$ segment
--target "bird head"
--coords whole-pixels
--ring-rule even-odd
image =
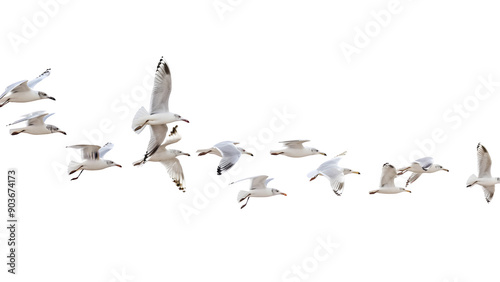
[[[179,115],[178,114],[174,114],[174,119],[177,121],[183,121],[187,123],[189,123],[189,120],[183,118]]]
[[[274,189],[273,187],[272,192],[272,194],[275,195],[282,195],[287,196],[287,194],[285,193],[280,192],[278,189]]]
[[[106,163],[108,167],[115,166],[119,167],[121,168],[122,166],[118,164],[117,164],[114,162],[110,160],[106,160]]]
[[[52,133],[56,133],[56,132],[66,135],[66,132],[65,132],[61,130],[57,127],[49,124],[49,125],[46,126],[47,129]]]
[[[314,154],[318,154],[322,155],[327,156],[327,154],[319,151],[318,149],[314,148],[310,148],[310,151]]]
[[[45,93],[41,91],[38,91],[38,96],[39,94],[40,99],[50,99],[55,101],[56,99],[53,97],[49,96]]]

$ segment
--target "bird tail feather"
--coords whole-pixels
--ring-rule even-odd
[[[240,202],[246,197],[250,194],[250,192],[241,190],[238,194],[237,197],[238,202]]]
[[[312,171],[307,174],[308,179],[309,178],[312,178],[319,174],[319,171],[318,170],[314,170]]]
[[[68,174],[69,174],[74,171],[78,169],[80,167],[80,163],[73,161],[71,161],[68,166]]]
[[[468,178],[467,183],[467,187],[472,187],[470,186],[474,185],[477,180],[477,176],[474,174],[473,174]]]
[[[148,111],[143,107],[141,107],[134,116],[132,124],[132,128],[137,134],[141,133],[145,126],[141,126],[143,125],[145,121],[145,117],[149,115]]]

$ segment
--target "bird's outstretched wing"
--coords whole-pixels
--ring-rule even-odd
[[[67,146],[67,148],[80,149],[81,149],[82,155],[82,159],[89,160],[98,160],[99,158],[99,149],[102,147],[95,145],[73,145],[71,146]]]
[[[478,169],[478,177],[491,177],[491,167],[492,163],[491,158],[489,153],[484,146],[479,143],[477,146]]]
[[[299,149],[304,148],[303,143],[311,141],[309,140],[289,140],[287,141],[282,141],[278,142],[281,143],[285,146],[290,148]]]
[[[32,88],[34,87],[41,81],[50,75],[50,71],[51,69],[49,68],[40,75],[37,77],[27,82],[28,87]]]
[[[151,99],[151,114],[154,114],[169,111],[169,98],[171,91],[171,76],[169,68],[167,64],[162,57],[159,62],[157,68],[154,81],[154,85],[152,94]]]
[[[394,166],[388,163],[385,163],[383,166],[380,187],[395,187],[395,185],[394,180],[397,175],[397,174],[396,170]]]
[[[111,150],[114,146],[112,143],[109,142],[107,143],[98,150],[98,153],[100,158],[104,157],[105,154]]]

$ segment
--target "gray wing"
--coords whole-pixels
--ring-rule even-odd
[[[408,179],[406,183],[406,187],[407,186],[410,184],[411,184],[417,180],[422,174],[420,173],[412,173],[410,177]]]
[[[27,82],[27,80],[23,80],[16,82],[6,87],[5,91],[0,95],[0,99],[4,97],[4,96],[10,92],[15,88],[19,86],[23,83]],[[23,87],[25,87],[24,85]]]
[[[181,136],[177,131],[178,125],[175,125],[169,134],[166,140],[166,141],[159,147],[164,148],[169,145],[176,143],[180,141],[182,137]]]
[[[219,150],[222,156],[222,158],[217,169],[217,174],[219,175],[223,172],[229,170],[239,159],[241,155],[241,153],[232,142],[223,142],[216,144],[214,147]]]
[[[491,177],[491,171],[490,173],[492,161],[489,153],[484,146],[479,143],[477,147],[478,168],[479,174],[478,172],[478,177]]]
[[[491,186],[483,186],[483,190],[485,197],[485,198],[488,203],[492,200],[495,190],[495,186],[493,185],[489,185]]]
[[[271,181],[275,179],[273,178],[269,178],[265,181],[265,185],[267,188],[267,184]]]
[[[155,76],[154,85],[151,100],[151,114],[163,112],[168,112],[169,108],[168,104],[171,91],[171,78],[170,71],[167,64],[162,57],[159,62],[157,68]]]
[[[43,117],[39,120],[43,123],[44,119],[42,118],[48,114],[43,111],[38,111],[24,115],[19,119],[9,124],[8,125],[8,126],[32,119],[37,119],[35,118]]]
[[[285,146],[290,148],[294,148],[298,149],[303,148],[303,143],[308,142],[311,140],[290,140],[286,141],[282,141],[278,143],[282,143]]]
[[[261,176],[257,176],[252,179],[250,190],[265,189],[268,182],[272,180],[272,177],[270,180],[266,181],[267,178],[268,180],[268,176],[266,175],[259,175]]]
[[[342,194],[344,186],[344,175],[340,170],[336,169],[331,169],[331,170],[321,173],[329,179],[331,187],[335,194],[339,196]]]
[[[433,163],[434,161],[432,157],[425,157],[423,158],[417,159],[415,162],[421,166],[423,170],[427,170]]]
[[[98,150],[99,158],[105,157],[104,156],[105,154],[111,150],[114,146],[112,143],[109,142],[107,143]]]
[[[146,154],[145,158],[147,158],[151,156],[158,150],[165,138],[167,133],[168,129],[167,125],[163,124],[161,125],[151,125],[150,128],[151,135]]]
[[[41,81],[50,75],[50,71],[51,69],[49,68],[40,75],[37,77],[27,82],[28,87],[32,88],[34,87]]]
[[[99,149],[102,147],[95,145],[74,145],[70,146],[67,146],[67,148],[80,149],[82,150],[82,158],[88,160],[98,160],[99,158]]]
[[[323,173],[329,171],[333,169],[338,169],[338,164],[342,158],[344,156],[342,155],[339,156],[334,158],[323,163],[319,166],[317,170]]]
[[[382,174],[381,180],[380,187],[395,187],[395,185],[394,180],[397,175],[397,174],[396,170],[394,166],[388,163],[387,163],[383,165]]]
[[[165,167],[166,168],[169,175],[172,179],[173,181],[179,189],[183,190],[185,189],[184,184],[184,176],[182,167],[179,160],[175,158],[167,160],[161,162]]]

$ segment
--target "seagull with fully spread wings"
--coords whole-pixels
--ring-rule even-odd
[[[143,107],[140,108],[133,119],[132,126],[134,132],[139,133],[144,129],[146,125],[150,125],[151,131],[151,136],[147,151],[144,156],[144,160],[153,155],[165,139],[168,129],[166,124],[177,121],[183,121],[189,123],[189,121],[176,114],[169,111],[169,99],[172,87],[170,70],[167,64],[162,57],[159,62],[155,74],[154,85],[151,97],[150,113]]]
[[[183,155],[190,156],[190,155],[179,150],[171,149],[166,149],[166,146],[176,143],[181,140],[181,135],[178,133],[177,128],[177,124],[171,131],[167,139],[158,149],[147,161],[158,162],[164,165],[167,170],[169,175],[180,191],[185,192],[184,180],[184,176],[182,167],[177,157]],[[133,163],[134,166],[143,165],[146,161],[142,159]]]
[[[203,149],[197,150],[198,156],[202,156],[208,154],[214,154],[222,158],[217,168],[217,175],[221,175],[221,173],[228,170],[234,166],[241,156],[242,154],[246,154],[252,156],[254,155],[248,152],[244,149],[236,146],[238,142],[227,141],[223,141],[216,144],[212,147],[207,149]]]
[[[327,178],[330,182],[331,187],[333,191],[337,196],[341,196],[344,189],[344,183],[345,179],[344,176],[351,173],[356,174],[360,174],[359,172],[346,168],[340,167],[338,164],[342,158],[347,152],[342,152],[344,153],[338,155],[332,159],[323,163],[316,169],[308,173],[307,175],[310,179],[310,181],[314,180],[317,176],[321,175]]]
[[[394,194],[398,193],[405,192],[411,193],[411,191],[404,188],[396,187],[395,182],[396,181],[394,181],[397,176],[397,172],[394,166],[388,163],[383,164],[381,180],[379,189],[370,191],[369,194],[381,193],[382,194]]]
[[[290,157],[297,158],[313,155],[317,155],[318,154],[326,156],[326,153],[320,152],[318,149],[310,147],[306,147],[302,144],[311,140],[290,140],[288,141],[284,141],[278,142],[283,144],[284,148],[283,149],[273,150],[270,151],[271,155],[282,155]]]
[[[434,164],[434,159],[431,157],[425,157],[416,160],[410,164],[410,166],[398,169],[398,175],[402,175],[408,171],[412,172],[411,176],[408,179],[406,183],[406,188],[410,184],[414,182],[424,173],[433,173],[439,171],[444,171],[449,172],[449,170],[438,164]]]
[[[42,111],[38,111],[23,116],[22,118],[6,126],[13,125],[25,121],[27,122],[27,126],[20,128],[10,129],[10,135],[16,135],[22,133],[26,133],[35,135],[39,135],[55,133],[60,133],[66,135],[66,133],[55,126],[49,124],[45,124],[45,120],[53,114],[49,114]]]
[[[245,204],[241,208],[241,209],[245,207],[248,202],[250,197],[268,197],[278,195],[282,195],[287,196],[287,194],[281,192],[277,189],[272,188],[268,188],[267,185],[274,178],[270,178],[266,175],[261,175],[257,176],[243,179],[230,183],[230,185],[241,181],[247,180],[251,180],[250,191],[243,191],[243,190],[239,192],[237,198],[238,202],[241,202],[246,199]]]
[[[50,75],[50,68],[49,68],[39,76],[31,80],[22,80],[12,84],[6,87],[5,91],[0,95],[0,107],[4,106],[10,102],[22,103],[34,101],[44,99],[48,99],[55,100],[55,98],[49,96],[45,93],[41,91],[34,90],[33,88],[42,80]]]
[[[77,145],[67,146],[67,148],[80,149],[82,153],[83,162],[79,162],[71,161],[68,167],[68,171],[69,175],[70,175],[78,171],[80,171],[79,175],[71,180],[75,180],[78,179],[84,170],[101,170],[113,166],[122,167],[121,165],[117,164],[110,160],[101,159],[101,158],[115,146],[111,143],[107,143],[102,147],[95,145]]]
[[[489,153],[483,145],[479,143],[477,146],[478,172],[478,176],[472,174],[467,181],[467,188],[471,187],[476,184],[477,184],[483,187],[484,194],[485,198],[488,203],[492,200],[495,190],[495,185],[500,183],[500,177],[492,177],[491,172],[491,167],[492,163],[491,158]]]

